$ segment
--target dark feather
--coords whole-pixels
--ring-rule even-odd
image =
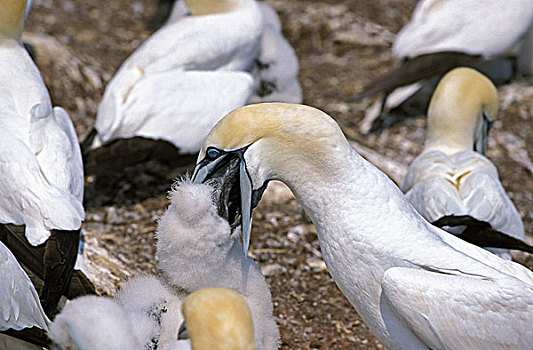
[[[377,80],[368,86],[361,92],[348,100],[351,102],[361,101],[362,99],[373,96],[379,93],[383,93],[388,94],[400,87],[412,84],[421,80],[445,74],[448,71],[456,67],[463,66],[475,68],[484,63],[486,61],[480,56],[469,55],[461,52],[440,52],[417,56],[402,63],[401,66]]]
[[[178,149],[174,145],[167,141],[157,140],[141,137],[135,137],[131,138],[114,140],[95,149],[88,151],[86,150],[84,156],[84,170],[86,175],[99,175],[104,173],[151,160],[156,160],[177,167],[194,166],[197,157],[196,154],[180,154]]]
[[[13,337],[41,347],[49,348],[52,342],[49,340],[45,331],[41,329],[36,327],[31,328],[26,328],[18,331],[10,329],[5,331],[0,331],[0,333],[11,336]]]
[[[520,240],[492,228],[490,224],[484,221],[481,221],[467,215],[462,216],[448,215],[450,216],[445,216],[433,222],[432,224],[440,228],[447,226],[453,227],[460,226],[466,226],[466,228],[458,237],[470,243],[480,247],[484,247],[508,249],[520,250],[528,253],[533,254],[533,247],[525,243]]]

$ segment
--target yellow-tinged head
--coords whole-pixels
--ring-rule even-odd
[[[206,15],[220,13],[224,13],[229,12],[235,9],[247,0],[185,0],[185,2],[192,15]]]
[[[450,153],[469,150],[475,150],[484,154],[486,146],[486,139],[490,126],[496,118],[498,113],[498,100],[497,91],[493,83],[486,77],[474,69],[461,67],[448,72],[439,83],[432,97],[428,110],[428,137],[426,143],[426,149],[435,149]]]
[[[14,39],[20,42],[23,30],[25,13],[27,2],[26,0],[0,0],[0,40],[7,39],[7,38]]]
[[[224,288],[206,288],[197,291],[189,295],[183,304],[182,309],[187,329],[191,342],[193,350],[210,350],[214,349],[225,350],[255,350],[254,329],[251,312],[246,302],[240,294],[232,290]]]
[[[247,252],[250,234],[252,210],[259,201],[268,181],[277,180],[284,182],[301,201],[307,198],[301,191],[314,192],[309,190],[311,182],[317,187],[337,181],[344,181],[346,162],[353,158],[354,151],[349,144],[337,123],[325,113],[312,107],[297,104],[277,103],[262,103],[238,108],[220,120],[207,137],[199,154],[199,159],[193,175],[193,182],[204,182],[215,177],[224,179],[219,187],[227,194],[223,203],[236,203],[229,198],[237,183],[242,203],[240,207],[243,243],[243,251]],[[228,214],[233,210],[226,210],[224,215],[232,224],[236,216]]]
[[[250,146],[245,155],[250,172],[254,162],[261,159],[263,171],[270,171],[269,178],[284,181],[283,174],[293,171],[301,172],[303,167],[326,168],[332,171],[335,167],[329,162],[334,160],[335,149],[349,146],[339,126],[333,119],[323,112],[315,108],[303,105],[283,103],[263,103],[244,106],[233,111],[223,118],[212,130],[206,139],[199,155],[199,159],[203,159],[207,148],[212,147],[227,151],[234,150]],[[263,184],[253,183],[259,186]]]

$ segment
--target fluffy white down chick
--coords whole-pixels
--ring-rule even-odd
[[[159,221],[157,250],[160,268],[169,284],[188,293],[207,287],[223,287],[233,289],[242,294],[251,308],[255,327],[256,349],[277,349],[279,342],[279,332],[273,316],[271,297],[267,283],[254,261],[244,256],[239,238],[240,230],[232,231],[227,221],[218,215],[212,197],[214,188],[205,184],[194,184],[187,179],[175,183],[170,193],[171,205]]]
[[[218,215],[212,199],[214,188],[204,184],[193,184],[187,179],[174,184],[170,194],[171,204],[159,223],[158,233],[158,248],[159,266],[167,283],[153,276],[136,277],[126,283],[113,299],[101,297],[82,297],[69,303],[50,328],[49,334],[57,349],[81,349],[85,350],[102,349],[158,349],[167,350],[190,349],[190,341],[177,339],[180,326],[183,321],[181,310],[182,302],[189,293],[207,287],[228,287],[243,295],[252,312],[257,350],[271,350],[279,348],[279,332],[272,314],[271,297],[268,286],[257,265],[250,259],[244,257],[239,239],[239,229],[232,232],[227,221]]]

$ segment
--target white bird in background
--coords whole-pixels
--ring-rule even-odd
[[[493,254],[459,239],[427,222],[409,203],[397,186],[384,174],[360,156],[348,143],[337,123],[325,113],[307,106],[274,103],[252,105],[239,108],[222,119],[209,134],[200,152],[194,181],[208,181],[213,175],[222,178],[223,187],[240,191],[241,203],[229,202],[229,213],[237,211],[242,215],[243,241],[249,241],[251,211],[269,180],[280,180],[289,187],[315,224],[324,260],[336,283],[377,338],[389,349],[531,349],[533,334],[530,329],[533,319],[533,273],[521,265],[501,259]]]
[[[498,111],[498,101],[496,88],[491,81],[480,73],[470,68],[456,68],[445,75],[437,87],[431,100],[428,112],[428,135],[424,150],[412,163],[401,187],[409,201],[418,212],[430,222],[434,222],[446,216],[462,216],[467,215],[477,220],[489,223],[493,228],[519,240],[524,240],[524,227],[519,213],[507,195],[499,179],[497,169],[490,160],[485,157],[485,151],[490,125],[495,121]],[[511,259],[510,252],[506,249],[489,249],[505,259]],[[448,231],[463,237],[466,229],[462,220],[461,227],[450,228]],[[469,242],[483,247],[483,236],[479,242]]]
[[[50,329],[50,338],[63,349],[71,347],[88,350],[107,348],[120,349],[141,348],[131,346],[133,340],[146,348],[171,349],[180,346],[190,347],[189,341],[177,341],[182,320],[181,305],[185,297],[192,292],[207,287],[219,287],[230,288],[242,294],[251,310],[257,349],[271,350],[279,348],[279,332],[272,314],[272,304],[268,286],[258,267],[253,260],[243,256],[239,236],[239,230],[232,231],[227,221],[218,215],[217,210],[212,198],[227,196],[223,189],[201,184],[193,184],[189,181],[182,181],[174,185],[170,195],[172,203],[159,222],[157,234],[157,254],[163,279],[149,276],[137,277],[126,283],[114,299],[102,301],[98,311],[84,312],[93,307],[94,296],[74,299],[56,319]],[[119,314],[105,308],[111,303],[122,310]],[[143,334],[137,333],[136,327],[142,329]],[[115,334],[113,339],[107,339],[110,333]]]
[[[512,78],[516,69],[512,57],[517,59],[519,74],[533,75],[533,67],[531,60],[533,53],[533,45],[527,43],[526,35],[533,36],[533,2],[529,0],[518,0],[510,2],[503,0],[485,0],[482,7],[477,0],[454,1],[450,0],[422,0],[417,3],[410,22],[399,31],[393,44],[392,51],[395,58],[404,61],[400,67],[374,82],[351,100],[359,100],[384,92],[384,97],[379,99],[366,111],[361,130],[368,133],[374,120],[380,115],[398,106],[420,91],[420,99],[424,110],[430,98],[426,91],[431,92],[441,76],[449,70],[461,66],[468,66],[480,70],[495,81],[507,82]]]
[[[175,7],[182,9],[185,3],[189,12],[180,11],[179,16],[149,37],[122,65],[108,85],[99,106],[95,128],[87,139],[93,149],[110,144],[113,140],[139,138],[168,141],[183,154],[197,154],[201,141],[220,118],[230,111],[249,102],[257,88],[258,100],[277,99],[300,102],[302,97],[297,78],[298,65],[294,52],[282,36],[276,14],[266,11],[253,0],[188,0],[184,2],[177,2]],[[85,164],[88,171],[98,171],[89,157]],[[127,161],[127,156],[115,150],[123,161]],[[101,160],[97,167],[102,168]]]
[[[67,293],[78,250],[81,224],[84,217],[82,202],[84,181],[81,154],[74,128],[66,111],[60,107],[52,107],[50,97],[37,68],[21,44],[26,1],[14,0],[5,0],[0,3],[0,13],[4,14],[0,27],[0,172],[0,238],[22,264],[38,279],[44,281],[41,297],[43,307],[49,316],[54,314],[61,295]],[[84,275],[75,274],[87,282],[83,287],[93,288]]]

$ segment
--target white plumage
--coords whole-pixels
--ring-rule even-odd
[[[4,331],[9,329],[20,330],[26,328],[37,327],[47,331],[50,321],[43,310],[40,303],[38,294],[29,277],[6,246],[0,241],[0,271],[2,271],[2,277],[0,280],[0,331]]]
[[[260,99],[301,100],[301,93],[297,79],[298,64],[292,49],[282,36],[276,14],[265,11],[266,5],[259,5],[253,0],[236,1],[228,0],[219,3],[227,7],[223,12],[213,10],[215,1],[190,1],[190,5],[197,9],[190,14],[184,1],[176,2],[173,14],[165,26],[152,35],[124,62],[107,87],[99,107],[95,128],[98,133],[91,147],[95,148],[114,139],[139,136],[172,142],[182,153],[196,153],[200,147],[199,140],[203,139],[214,124],[226,113],[248,102],[260,84],[265,81],[276,88],[272,91],[268,90]],[[262,70],[256,69],[256,60],[267,59],[268,68]]]
[[[338,125],[326,114],[311,107],[285,104],[259,104],[239,108],[221,120],[208,136],[200,153],[196,173],[207,179],[213,162],[238,152],[241,163],[240,187],[248,181],[252,190],[246,194],[251,197],[269,180],[280,180],[287,184],[315,224],[324,260],[336,283],[377,338],[389,349],[531,349],[533,338],[529,328],[533,319],[533,273],[521,265],[502,259],[429,224],[409,203],[401,192],[388,177],[361,157],[349,145]],[[211,151],[209,158],[205,157],[207,147],[223,150],[229,153]],[[252,202],[252,198],[241,197],[242,201]]]
[[[529,0],[517,0],[510,2],[503,0],[488,0],[483,2],[483,6],[476,0],[455,1],[451,0],[420,0],[414,11],[410,22],[399,31],[392,48],[393,55],[399,59],[410,58],[424,54],[445,51],[455,51],[487,57],[502,55],[511,50],[528,31],[533,21],[533,3]]]
[[[0,41],[0,122],[2,126],[0,141],[0,167],[3,175],[0,179],[0,222],[21,225],[26,224],[26,237],[31,244],[38,245],[47,240],[51,229],[68,230],[76,230],[80,228],[84,215],[82,204],[83,190],[83,170],[80,150],[75,132],[67,113],[60,107],[52,108],[50,98],[37,68],[24,48],[20,46],[20,37],[6,37]]]
[[[102,307],[93,312],[94,316],[84,317],[84,309],[89,308],[95,297],[85,297],[74,300],[71,304],[80,306],[75,308],[68,305],[56,319],[50,331],[51,339],[63,347],[74,343],[78,349],[99,349],[89,338],[105,339],[107,328],[117,329],[113,340],[102,340],[108,349],[114,343],[117,349],[127,348],[132,334],[136,334],[134,338],[149,348],[157,344],[159,349],[172,349],[183,346],[188,349],[189,342],[177,341],[178,332],[183,319],[181,312],[181,304],[186,295],[196,290],[207,287],[224,287],[234,289],[243,295],[251,309],[254,322],[257,349],[273,350],[278,348],[279,334],[273,317],[270,293],[265,280],[253,260],[243,257],[239,239],[239,230],[232,232],[227,221],[218,216],[212,200],[213,189],[209,186],[182,181],[174,185],[170,195],[172,203],[159,222],[157,251],[160,269],[163,273],[163,279],[147,276],[137,277],[126,283],[114,299],[102,301]],[[114,303],[128,317],[118,316],[106,309],[106,304]],[[105,319],[102,330],[95,318]],[[141,335],[135,327],[145,331]]]
[[[524,228],[520,215],[503,188],[496,168],[489,159],[484,156],[484,149],[474,150],[477,144],[487,143],[488,129],[482,126],[487,123],[493,122],[496,117],[498,101],[495,87],[486,77],[474,70],[466,68],[458,68],[451,71],[442,79],[432,98],[428,112],[428,136],[425,149],[412,163],[402,186],[408,200],[423,217],[432,222],[448,215],[469,215],[479,220],[490,223],[493,228],[521,240],[524,240]],[[490,249],[502,257],[511,259],[509,250]],[[451,233],[461,233],[462,229],[456,230],[451,229]]]

